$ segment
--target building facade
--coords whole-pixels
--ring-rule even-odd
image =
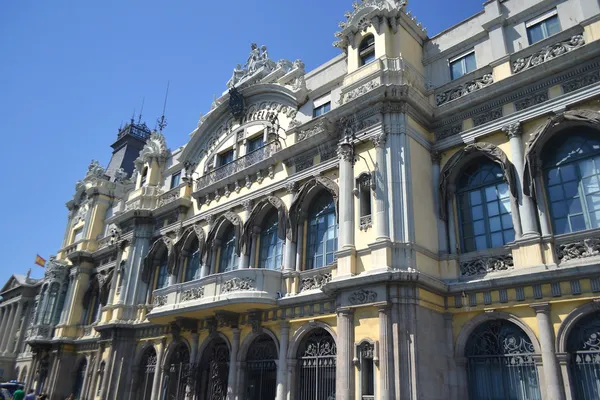
[[[247,64],[235,68],[226,90],[201,119],[185,146],[169,150],[165,136],[133,121],[119,131],[112,158],[106,169],[94,160],[67,205],[70,211],[62,248],[48,263],[45,276],[40,282],[14,277],[1,294],[2,358],[6,379],[16,378],[56,400],[73,393],[80,399],[275,399],[279,400],[380,399],[517,399],[588,400],[600,398],[600,7],[598,0],[489,0],[479,13],[431,38],[399,0],[367,0],[354,3],[335,36],[341,55],[306,73],[303,61],[271,60],[265,46],[252,45]]]

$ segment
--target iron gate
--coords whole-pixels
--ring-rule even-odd
[[[144,354],[140,364],[139,376],[138,378],[140,383],[136,386],[140,389],[138,392],[138,400],[150,400],[152,393],[152,389],[156,368],[156,363],[157,361],[156,354],[153,348],[148,348]]]
[[[246,369],[247,367],[246,396],[246,400],[268,400],[275,399],[276,393],[276,384],[277,367],[275,361],[277,357],[277,350],[273,341],[268,335],[261,335],[253,341],[248,351]]]
[[[335,400],[336,378],[336,357],[337,351],[335,342],[330,334],[322,328],[319,328],[310,333],[308,337],[304,339],[299,349],[299,379],[297,387],[297,398],[300,400]]]
[[[569,336],[568,343],[569,351],[571,354],[571,372],[574,389],[575,400],[595,400],[600,398],[600,312],[595,312],[585,318],[577,325]]]
[[[189,362],[190,360],[189,350],[185,344],[181,343],[177,347],[171,357],[171,362],[168,370],[165,376],[165,381],[163,386],[164,390],[163,400],[183,400],[186,396],[186,389],[188,385],[190,366]]]
[[[223,341],[219,340],[211,343],[204,353],[201,364],[198,369],[199,378],[198,381],[197,393],[198,399],[207,400],[222,400],[226,399],[228,380],[229,352],[226,344]]]

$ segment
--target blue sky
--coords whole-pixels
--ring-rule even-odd
[[[185,143],[202,113],[208,110],[215,94],[222,93],[235,65],[246,61],[251,42],[267,45],[272,59],[303,59],[308,71],[339,54],[339,50],[331,46],[338,22],[344,19],[344,12],[351,9],[352,0],[264,0],[259,2],[190,0],[171,2],[151,0],[108,0],[100,2],[55,0],[51,1],[8,1],[0,3],[0,127],[4,168],[3,193],[0,197],[0,209],[4,213],[0,225],[0,286],[14,273],[25,273],[31,267],[33,277],[41,277],[44,270],[32,264],[37,253],[47,258],[61,247],[67,216],[65,204],[73,195],[76,181],[84,176],[90,160],[96,159],[106,166],[111,156],[110,144],[114,141],[120,124],[139,112],[143,97],[145,101],[142,119],[152,128],[161,113],[166,84],[171,81],[167,111],[168,126],[164,132],[169,146],[175,148]],[[482,0],[465,0],[458,2],[443,0],[411,0],[408,7],[432,36],[482,9]]]

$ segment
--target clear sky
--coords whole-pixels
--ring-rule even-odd
[[[169,147],[176,148],[184,144],[195,127],[201,113],[207,112],[215,94],[222,94],[236,64],[246,62],[251,42],[267,45],[271,59],[303,59],[307,72],[339,54],[339,50],[332,46],[338,22],[344,20],[344,12],[351,9],[352,0],[266,0],[250,2],[239,0],[222,1],[194,0],[163,1],[151,0],[108,0],[96,2],[82,0],[16,1],[0,1],[0,136],[4,169],[0,209],[4,215],[0,219],[0,285],[4,284],[12,273],[25,273],[31,267],[33,277],[43,276],[43,269],[32,264],[37,253],[47,258],[61,247],[67,216],[66,202],[73,197],[76,180],[82,179],[92,158],[106,166],[120,124],[139,112],[143,97],[145,101],[142,119],[152,128],[161,113],[166,85],[171,81],[167,110],[168,127],[164,131]],[[411,0],[408,7],[432,36],[481,10],[483,0],[464,0],[457,2],[442,0]]]

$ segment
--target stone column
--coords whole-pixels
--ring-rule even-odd
[[[285,321],[280,323],[280,340],[279,338],[280,345],[278,362],[277,367],[277,377],[276,400],[285,400],[287,393],[287,379],[288,369],[287,358],[288,356],[287,351],[288,347],[290,326],[289,322]]]
[[[69,272],[68,281],[68,288],[66,298],[62,312],[60,320],[60,324],[64,324],[68,322],[69,313],[72,307],[72,304],[76,279],[76,273]]]
[[[375,216],[374,221],[376,237],[376,240],[381,241],[389,241],[389,219],[387,203],[386,199],[387,189],[386,162],[385,161],[385,147],[387,138],[387,134],[383,130],[380,134],[371,139],[376,151],[376,162],[374,174],[375,192]]]
[[[244,224],[247,222],[254,206],[254,202],[251,200],[246,200],[242,202],[244,210],[242,216]],[[239,264],[239,269],[244,269],[249,267],[250,263],[250,255],[246,254],[242,251]],[[250,243],[251,247],[254,243]]]
[[[157,354],[156,366],[154,375],[153,379],[151,400],[159,400],[161,392],[161,386],[163,366],[162,367],[163,362],[163,358],[166,345],[166,341],[164,338],[159,345],[159,350]]]
[[[257,263],[256,258],[258,241],[260,233],[260,228],[255,226],[253,227],[252,228],[252,232],[251,247],[249,265],[250,268],[257,268],[258,266],[259,265],[254,265]]]
[[[8,310],[7,306],[3,306],[1,307],[0,308],[0,315],[1,313],[0,320],[0,332],[4,337],[4,332],[6,332],[6,328],[7,310]],[[0,341],[0,347],[1,345],[1,339]]]
[[[530,305],[535,310],[538,328],[540,343],[547,398],[547,400],[565,400],[565,395],[562,380],[557,358],[555,352],[555,339],[554,330],[550,314],[550,307],[548,303],[539,303]]]
[[[523,145],[521,137],[521,130],[520,121],[502,128],[508,136],[512,155],[511,160],[517,172],[516,180],[517,192],[517,200],[519,205],[519,209],[523,238],[527,238],[539,236],[539,230],[537,224],[536,216],[537,212],[532,198],[523,194],[522,186],[524,169],[524,160]]]
[[[336,400],[354,400],[355,387],[354,378],[355,373],[353,363],[354,332],[353,319],[353,311],[348,309],[343,310],[338,310],[337,315],[337,346],[336,369]]]
[[[13,353],[16,348],[16,344],[18,344],[18,340],[15,340],[16,331],[20,321],[20,316],[22,312],[23,302],[19,301],[17,305],[15,314],[12,323],[7,344],[6,351],[8,353]]]
[[[544,194],[543,189],[542,181],[539,176],[534,178],[535,182],[535,192],[537,201],[536,201],[538,209],[538,215],[540,223],[540,227],[542,236],[546,237],[551,235],[551,229],[549,219],[549,214],[548,212]]]
[[[12,325],[14,321],[14,317],[16,312],[16,308],[14,304],[10,304],[8,309],[9,313],[8,314],[8,318],[6,319],[5,328],[4,338],[2,339],[2,343],[1,350],[3,354],[6,354],[10,337],[10,333],[12,330]]]
[[[431,155],[433,170],[433,176],[432,180],[433,182],[434,212],[437,217],[438,245],[439,251],[442,253],[448,253],[448,244],[446,232],[446,226],[445,221],[442,220],[440,216],[440,197],[439,193],[440,177],[440,162],[441,156],[439,152],[433,152]]]
[[[382,400],[392,400],[395,398],[394,393],[394,380],[393,358],[392,339],[390,317],[390,307],[387,305],[379,308],[379,375],[380,379],[379,386],[379,398]]]
[[[119,275],[119,271],[121,262],[122,254],[122,250],[119,250],[119,253],[115,267],[113,270],[111,284],[109,291],[108,299],[107,301],[107,305],[112,305],[114,302],[114,298],[116,290],[117,283]]]
[[[237,355],[239,347],[240,341],[240,331],[237,327],[232,329],[233,335],[231,346],[231,350],[229,368],[228,384],[227,395],[227,400],[234,400],[236,395],[237,369]]]
[[[339,163],[339,249],[353,249],[355,245],[354,199],[353,190],[355,185],[354,180],[354,147],[349,138],[345,138],[338,146]]]
[[[214,239],[212,244],[211,245],[211,255],[210,270],[209,275],[215,274],[217,271],[218,266],[217,263],[218,262],[217,257],[219,248],[221,241],[218,239]]]
[[[448,364],[448,386],[447,384],[448,392],[448,400],[454,400],[458,399],[457,387],[456,364],[454,356],[454,342],[453,327],[452,323],[453,321],[453,317],[452,313],[444,313],[444,319],[446,342],[446,349]]]
[[[304,246],[303,242],[304,238],[304,218],[299,218],[299,222],[297,228],[297,236],[296,253],[295,268],[298,273],[302,270],[302,264],[304,253]]]
[[[296,242],[291,241],[289,238],[286,238],[283,270],[288,272],[295,270],[296,255],[297,249]]]

